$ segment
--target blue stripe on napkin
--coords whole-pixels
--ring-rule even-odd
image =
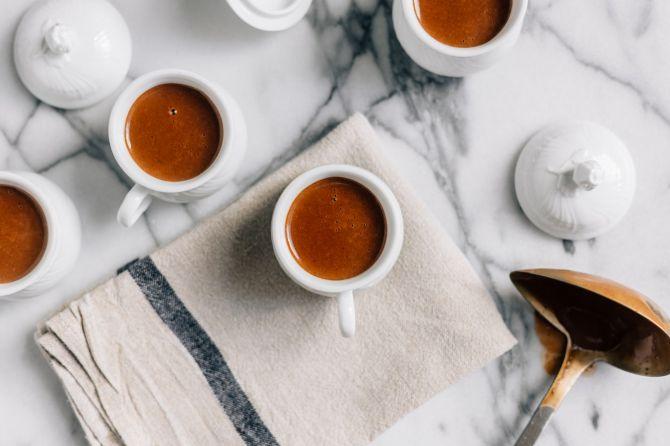
[[[178,338],[199,366],[210,387],[237,431],[247,446],[273,446],[279,444],[265,425],[235,378],[219,350],[208,335],[180,300],[166,279],[157,268],[149,256],[126,266],[128,271],[160,318]]]

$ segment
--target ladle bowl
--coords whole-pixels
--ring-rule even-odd
[[[574,271],[551,269],[532,269],[512,272],[509,277],[521,294],[538,313],[565,336],[567,340],[563,362],[551,386],[516,443],[516,446],[526,446],[533,445],[551,416],[581,374],[594,363],[601,361],[632,373],[648,376],[661,376],[670,374],[670,322],[652,302],[640,293],[610,280]]]

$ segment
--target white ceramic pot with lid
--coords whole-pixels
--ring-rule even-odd
[[[42,0],[37,2],[25,13],[16,30],[14,44],[14,60],[19,77],[30,92],[45,103],[60,108],[69,109],[85,107],[94,104],[109,95],[119,86],[126,76],[131,58],[131,40],[129,31],[122,16],[110,3],[104,0]]]

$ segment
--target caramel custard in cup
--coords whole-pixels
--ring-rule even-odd
[[[342,336],[349,337],[354,336],[356,324],[354,292],[374,286],[391,271],[399,256],[403,240],[403,217],[398,202],[388,185],[375,175],[364,169],[349,165],[325,165],[310,170],[295,178],[285,189],[275,205],[271,227],[272,242],[275,255],[282,269],[296,283],[312,293],[328,297],[336,297],[338,301],[339,324]]]
[[[55,285],[71,271],[78,257],[81,243],[81,224],[75,205],[62,189],[44,176],[31,172],[18,172],[0,171],[0,233],[0,253],[3,257],[0,263],[0,300],[19,300],[40,295]]]
[[[474,46],[454,45],[446,44],[447,39],[437,40],[444,34],[436,29],[419,16],[431,13],[421,10],[421,2],[436,3],[436,0],[397,0],[393,2],[392,16],[394,28],[399,41],[406,52],[418,65],[427,70],[443,76],[460,77],[466,76],[490,67],[504,57],[517,41],[521,31],[528,5],[528,0],[506,0],[509,4],[509,15],[501,29],[488,41],[474,40]],[[452,26],[463,26],[456,19]],[[486,8],[481,8],[482,17],[487,13]],[[472,0],[471,6],[481,2]],[[457,3],[468,4],[462,0]],[[446,22],[443,26],[449,26]]]
[[[134,184],[124,199],[118,211],[117,219],[123,226],[131,227],[148,208],[153,198],[176,203],[185,203],[204,198],[214,193],[231,181],[241,164],[246,150],[247,132],[244,117],[236,100],[221,86],[193,72],[175,69],[165,69],[146,73],[129,84],[117,99],[111,111],[108,130],[111,149],[116,162]],[[209,140],[208,135],[197,135],[193,125],[180,120],[185,117],[184,112],[198,108],[198,103],[189,92],[195,91],[205,100],[218,123],[215,129],[217,141],[213,156],[203,166],[198,162],[194,163],[188,152]],[[180,165],[159,166],[166,159],[159,150],[136,154],[131,143],[134,136],[133,127],[138,127],[138,141],[145,143],[153,138],[161,139],[160,128],[157,124],[165,118],[174,119],[174,139],[184,135],[184,151],[179,151],[179,144],[172,144],[178,152],[172,153],[177,161],[183,159],[184,172],[173,171]],[[147,101],[145,111],[136,110],[148,93],[162,89],[164,94],[172,92],[175,96],[188,99],[171,106],[167,100],[153,105]],[[156,122],[152,123],[150,117],[141,114],[158,110],[162,106],[162,112],[155,114]],[[132,127],[134,110],[139,118],[136,125]],[[207,126],[200,130],[206,132]]]

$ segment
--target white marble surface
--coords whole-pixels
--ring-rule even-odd
[[[285,162],[354,111],[362,111],[379,131],[389,158],[419,191],[477,269],[494,296],[504,318],[520,341],[518,348],[439,395],[395,425],[375,442],[375,446],[426,445],[511,445],[548,383],[528,306],[519,298],[506,276],[511,269],[539,266],[565,267],[608,276],[641,290],[670,312],[670,229],[670,30],[670,3],[664,0],[533,0],[520,42],[509,57],[489,71],[461,80],[435,77],[415,66],[400,48],[390,24],[390,0],[316,0],[308,16],[294,28],[276,35],[253,31],[234,17],[223,0],[113,0],[128,22],[135,44],[129,78],[157,68],[176,67],[194,70],[225,85],[241,103],[250,129],[249,154],[234,183],[211,198],[185,206],[155,203],[144,220],[128,231],[115,222],[116,209],[129,185],[111,160],[106,138],[106,119],[112,99],[85,111],[63,112],[40,103],[19,84],[11,59],[12,33],[29,0],[3,1],[0,22],[0,168],[37,170],[60,184],[78,205],[84,225],[84,247],[77,270],[55,289],[35,301],[0,304],[0,445],[84,445],[84,439],[57,381],[40,356],[31,336],[36,324],[68,300],[114,274],[120,266],[163,245],[230,202],[263,175]],[[533,228],[520,211],[512,191],[512,170],[519,150],[532,133],[544,124],[567,117],[591,119],[612,128],[628,144],[638,169],[638,192],[629,215],[610,233],[592,241],[573,243],[552,239]],[[670,443],[670,378],[640,378],[603,365],[576,385],[542,437],[539,445],[661,445]]]

